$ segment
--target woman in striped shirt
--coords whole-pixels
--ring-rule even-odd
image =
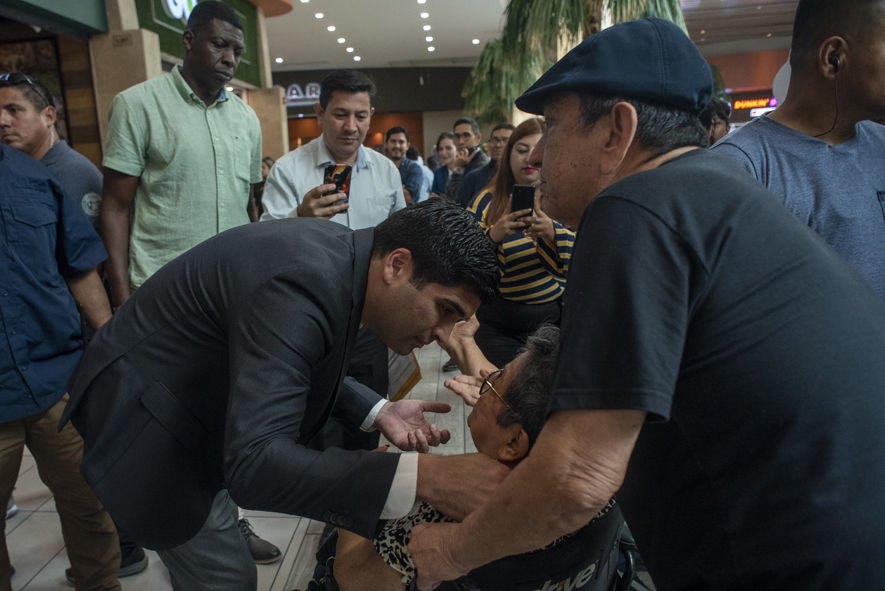
[[[536,187],[540,184],[539,170],[530,164],[529,155],[544,131],[544,123],[535,117],[524,122],[515,129],[499,162],[496,175],[485,189],[475,197],[468,208],[485,230],[489,239],[497,248],[497,255],[501,271],[500,296],[493,304],[481,307],[476,313],[480,326],[474,338],[489,361],[500,368],[511,361],[533,331],[544,322],[558,324],[561,310],[560,299],[564,289],[575,233],[544,214],[540,207],[538,191],[536,195],[534,210],[511,212],[512,189],[514,185],[531,185]]]

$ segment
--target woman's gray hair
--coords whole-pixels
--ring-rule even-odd
[[[543,324],[528,338],[525,348],[520,352],[524,354],[519,373],[513,379],[503,397],[509,407],[503,406],[496,419],[496,423],[502,428],[519,423],[529,438],[529,446],[533,446],[546,420],[547,409],[555,373],[556,358],[558,353],[560,336],[559,328],[550,324]]]

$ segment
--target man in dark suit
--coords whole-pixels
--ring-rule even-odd
[[[210,239],[169,263],[143,284],[93,340],[68,382],[71,399],[61,424],[70,419],[86,441],[82,472],[118,525],[147,547],[157,549],[172,574],[175,589],[255,589],[255,566],[236,527],[236,504],[245,508],[294,514],[329,522],[370,538],[379,519],[405,514],[416,500],[428,501],[459,518],[481,504],[507,472],[478,456],[420,456],[328,449],[319,453],[303,446],[331,416],[349,428],[377,428],[399,448],[425,450],[450,438],[425,421],[422,412],[448,412],[449,405],[412,400],[389,403],[345,375],[355,334],[361,324],[372,328],[391,349],[402,354],[449,335],[454,324],[496,295],[498,275],[496,261],[485,236],[469,215],[454,204],[434,200],[397,213],[375,228],[355,231],[325,220],[287,219],[235,228]]]

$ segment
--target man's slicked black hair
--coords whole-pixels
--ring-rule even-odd
[[[407,249],[412,255],[412,271],[411,282],[419,290],[430,284],[438,284],[447,287],[460,287],[479,298],[482,304],[488,304],[497,297],[500,274],[494,248],[472,215],[455,203],[439,198],[433,198],[394,213],[374,229],[373,257],[382,257],[399,248]]]
[[[409,134],[407,129],[400,126],[396,126],[391,128],[386,132],[385,141],[389,140],[391,136],[395,134],[400,133],[404,134],[407,142],[409,142]]]
[[[476,120],[472,118],[468,117],[463,117],[454,122],[453,129],[457,128],[457,126],[464,124],[470,124],[471,128],[474,135],[478,135],[480,132],[480,127]]]
[[[882,0],[800,0],[794,21],[790,63],[793,68],[800,68],[811,53],[816,55],[819,48],[827,38],[834,36],[846,37],[849,41],[866,26],[875,26],[881,36],[881,20],[871,18],[873,13],[869,10],[877,5],[884,6]]]
[[[335,91],[341,91],[347,93],[357,93],[364,92],[368,93],[371,107],[374,107],[374,101],[377,91],[376,87],[372,80],[365,74],[357,70],[336,70],[327,75],[321,83],[321,88],[319,102],[322,108],[325,109],[331,99],[332,95]]]
[[[417,149],[413,146],[411,146],[406,152],[406,158],[407,158],[414,161],[418,161],[419,157],[419,154]]]
[[[235,11],[230,7],[216,0],[202,0],[193,9],[187,22],[187,30],[195,32],[209,25],[211,21],[217,19],[228,23],[242,31],[243,27]]]
[[[709,147],[709,134],[702,124],[698,116],[679,108],[646,100],[626,97],[610,97],[594,95],[579,95],[581,122],[585,127],[590,127],[603,117],[609,114],[617,103],[624,102],[631,104],[637,110],[638,122],[635,140],[655,157],[676,149],[688,146]]]

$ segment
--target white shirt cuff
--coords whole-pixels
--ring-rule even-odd
[[[376,404],[371,410],[360,426],[360,429],[365,432],[371,432],[376,430],[372,426],[382,406],[388,401],[382,398]]]
[[[386,502],[379,519],[396,519],[411,513],[416,505],[416,494],[418,463],[419,454],[414,452],[401,454]]]

